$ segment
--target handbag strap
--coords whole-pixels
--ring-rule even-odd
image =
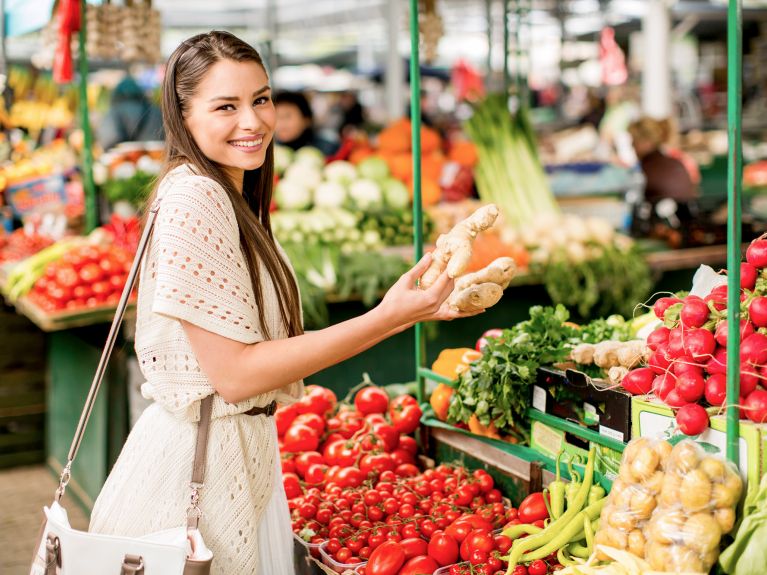
[[[55,501],[60,501],[71,478],[71,468],[78,451],[107,367],[127,306],[132,291],[135,285],[143,259],[152,233],[159,208],[160,200],[158,197],[150,207],[144,229],[138,244],[136,253],[117,307],[104,348],[91,384],[88,395],[69,450],[66,464],[61,472],[59,484],[55,496]],[[199,496],[198,490],[203,486],[208,434],[213,402],[213,394],[201,399],[200,412],[191,483],[191,504],[188,510],[188,524],[196,528],[201,514],[198,506]]]

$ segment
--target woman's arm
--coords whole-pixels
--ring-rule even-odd
[[[221,397],[227,402],[234,403],[282,387],[351,357],[420,321],[439,319],[447,320],[467,316],[449,310],[445,302],[453,287],[453,282],[444,273],[433,286],[426,290],[416,289],[415,282],[429,265],[431,258],[427,255],[392,287],[378,306],[365,314],[324,329],[289,338],[246,344],[218,335],[186,321],[181,321],[202,370]]]

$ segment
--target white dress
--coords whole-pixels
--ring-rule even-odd
[[[180,166],[166,176],[158,191],[161,202],[149,250],[142,269],[137,306],[136,353],[145,381],[141,394],[153,400],[134,427],[93,508],[90,527],[93,532],[137,536],[185,524],[200,399],[215,392],[199,366],[181,324],[180,318],[231,339],[250,344],[262,341],[258,316],[262,313],[273,338],[285,337],[275,291],[263,265],[261,271],[264,309],[257,309],[246,264],[239,246],[239,234],[233,209],[225,191],[211,179],[196,175],[189,166]],[[206,543],[214,552],[213,574],[292,575],[293,542],[287,503],[282,485],[274,417],[244,415],[251,407],[268,405],[272,400],[288,404],[302,397],[304,383],[300,382],[232,405],[215,396],[209,436],[204,485],[200,492],[201,530]]]

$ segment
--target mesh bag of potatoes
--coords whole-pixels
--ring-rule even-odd
[[[624,451],[618,477],[614,482],[606,503],[601,513],[599,528],[595,537],[595,544],[607,546],[627,551],[641,558],[645,557],[646,537],[643,529],[649,521],[656,507],[664,480],[665,465],[672,451],[672,447],[667,441],[645,438],[638,438],[630,442]],[[609,557],[598,551],[597,556],[599,560],[609,560]]]
[[[735,522],[735,507],[739,501],[742,489],[742,481],[737,469],[730,463],[704,452],[702,448],[690,440],[683,440],[675,446],[669,455],[657,507],[643,531],[646,542],[644,557],[653,569],[674,572],[708,572],[718,558],[720,538],[732,530]]]

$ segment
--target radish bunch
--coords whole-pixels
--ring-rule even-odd
[[[726,398],[727,349],[728,327],[726,318],[727,286],[718,286],[706,298],[690,295],[683,298],[663,297],[654,302],[653,311],[665,324],[648,335],[647,344],[652,352],[645,366],[630,371],[622,381],[623,387],[632,394],[654,394],[671,407],[677,409],[677,423],[682,431],[690,436],[702,433],[708,425],[708,415],[701,403],[716,407],[722,406]],[[751,242],[746,254],[746,262],[741,262],[740,379],[740,393],[741,417],[747,417],[757,423],[767,422],[767,322],[767,234]]]

